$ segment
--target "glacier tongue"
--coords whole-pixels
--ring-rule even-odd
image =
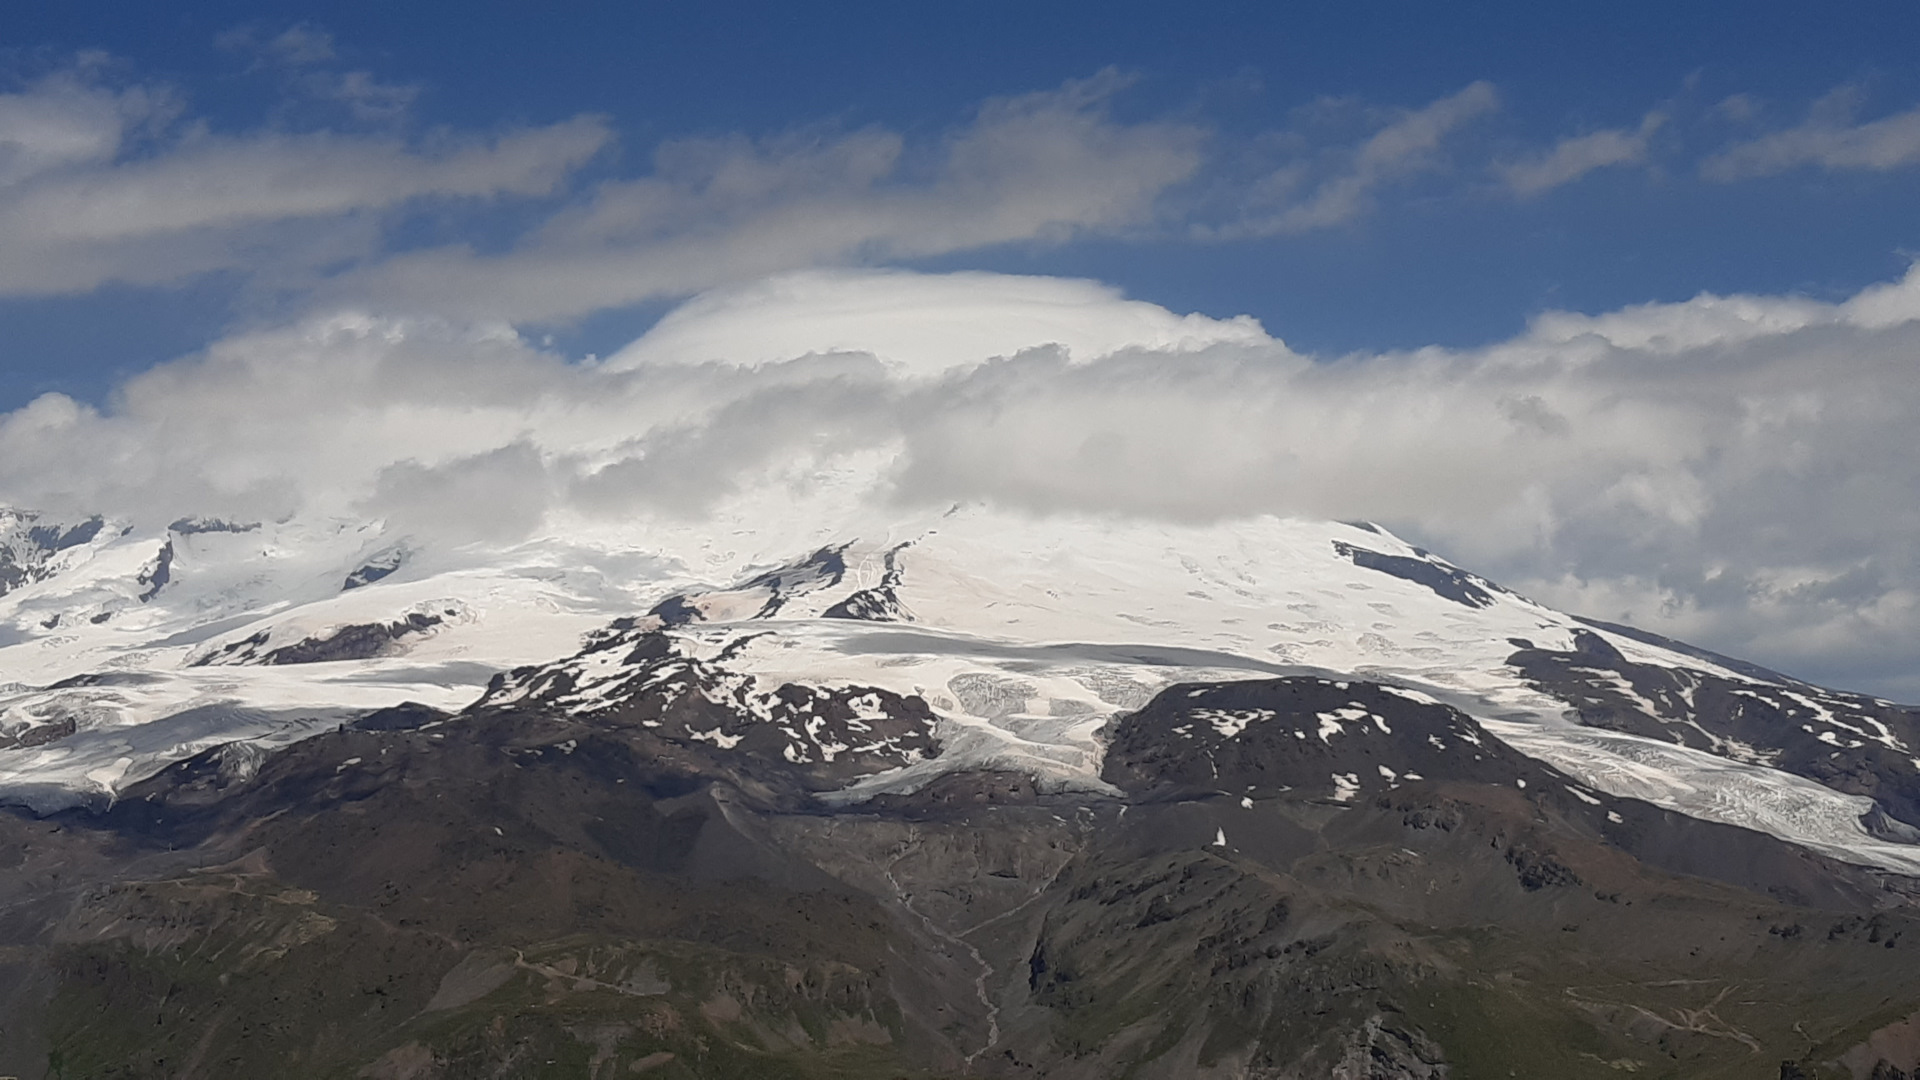
[[[947,770],[984,767],[1019,770],[1055,786],[1101,789],[1102,726],[1170,685],[1299,674],[1378,681],[1461,707],[1513,746],[1611,794],[1635,796],[1692,816],[1756,829],[1849,861],[1920,874],[1920,848],[1876,837],[1862,822],[1875,802],[1772,767],[1764,749],[1702,730],[1699,738],[1594,727],[1574,697],[1526,676],[1509,660],[1521,649],[1560,658],[1648,725],[1686,726],[1678,692],[1655,699],[1590,664],[1675,672],[1673,684],[1749,687],[1783,724],[1844,751],[1915,757],[1911,736],[1819,689],[1775,681],[1546,609],[1371,526],[1269,518],[1195,527],[1066,514],[1038,518],[973,505],[855,528],[865,515],[789,515],[747,505],[706,523],[576,524],[522,544],[443,550],[362,522],[215,523],[183,518],[158,534],[117,524],[34,523],[57,544],[0,597],[0,797],[41,806],[106,796],[182,757],[227,740],[279,743],[406,700],[453,712],[481,698],[495,672],[566,667],[577,696],[541,706],[588,712],[619,686],[618,664],[591,652],[589,635],[619,618],[631,633],[661,633],[685,656],[767,694],[786,684],[918,696],[932,710],[940,754],[861,776],[826,797],[843,801],[915,787]]]

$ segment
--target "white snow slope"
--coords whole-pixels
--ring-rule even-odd
[[[862,780],[834,797],[846,801],[914,787],[945,771],[986,766],[1021,770],[1057,787],[1100,788],[1101,726],[1175,682],[1332,673],[1402,686],[1460,707],[1515,747],[1600,789],[1710,820],[1757,829],[1847,861],[1920,875],[1920,847],[1875,838],[1860,821],[1873,804],[1759,762],[1577,724],[1565,702],[1528,687],[1506,662],[1518,637],[1545,649],[1570,650],[1583,623],[1465,574],[1371,526],[1264,518],[1195,527],[1068,514],[1036,518],[973,505],[870,524],[871,513],[836,514],[757,504],[696,523],[570,523],[513,547],[433,550],[364,522],[180,523],[162,531],[107,521],[88,541],[52,551],[73,525],[0,512],[0,544],[34,572],[0,576],[0,798],[45,810],[113,794],[173,761],[224,742],[287,743],[368,710],[412,700],[453,711],[477,699],[495,671],[570,660],[585,633],[679,595],[697,617],[667,630],[682,651],[711,659],[731,645],[725,666],[765,685],[872,686],[925,697],[940,719],[939,756]],[[1602,631],[1628,659],[1797,693],[1844,738],[1862,725],[1845,714],[1844,698],[1729,670],[1699,658]],[[294,663],[354,627],[380,626],[363,658]],[[785,573],[780,587],[737,584],[801,563],[826,548],[845,573]],[[1422,581],[1356,563],[1355,550],[1427,565]],[[619,673],[578,660],[581,700]],[[825,617],[839,604],[858,606],[867,618]]]

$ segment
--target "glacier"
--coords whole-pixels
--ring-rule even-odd
[[[0,520],[0,632],[0,798],[44,812],[104,800],[175,761],[219,745],[279,746],[407,701],[447,712],[529,698],[540,673],[565,676],[567,695],[540,705],[584,714],[616,702],[630,676],[614,650],[584,648],[597,634],[664,635],[677,655],[724,673],[742,702],[789,683],[852,693],[866,687],[923,699],[937,722],[938,755],[912,758],[819,796],[838,805],[916,788],[947,771],[984,768],[1018,771],[1051,788],[1101,791],[1102,729],[1171,685],[1291,675],[1362,679],[1463,710],[1509,745],[1611,795],[1636,797],[1689,816],[1758,830],[1847,862],[1920,875],[1920,849],[1872,798],[1776,766],[1782,752],[1703,729],[1687,693],[1636,689],[1632,672],[1668,672],[1675,687],[1730,686],[1834,753],[1872,743],[1918,770],[1911,709],[1816,687],[1687,647],[1551,610],[1369,524],[1265,517],[1194,525],[1070,513],[1036,516],[979,504],[890,510],[810,494],[734,502],[705,520],[560,521],[516,544],[442,546],[352,518],[230,523],[183,517],[164,527],[108,520],[48,521],[15,510]],[[1587,689],[1556,689],[1514,662],[1518,655],[1566,658]],[[1601,727],[1590,720],[1611,708],[1625,718]]]

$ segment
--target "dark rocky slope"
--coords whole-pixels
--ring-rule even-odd
[[[1510,750],[1459,712],[1368,683],[1294,679],[1171,688],[1111,730],[1106,795],[1043,792],[1008,774],[952,774],[915,794],[832,811],[811,793],[847,779],[850,757],[797,760],[796,743],[693,669],[675,668],[592,716],[560,716],[534,691],[450,717],[422,708],[390,711],[268,756],[216,748],[142,783],[109,808],[0,822],[0,1073],[29,1077],[1051,1077],[1865,1077],[1876,1065],[1911,1070],[1900,1024],[1920,1010],[1914,882],[1834,862],[1764,836],[1605,796]],[[837,697],[792,687],[823,725],[859,717],[875,739],[923,736],[926,706],[912,698]]]
[[[1758,762],[1808,778],[1839,791],[1874,798],[1878,808],[1876,833],[1906,842],[1920,841],[1920,761],[1907,748],[1920,745],[1920,710],[1861,695],[1823,689],[1706,653],[1702,655],[1716,664],[1747,668],[1775,680],[1762,685],[1710,673],[1634,662],[1596,633],[1576,630],[1574,650],[1544,650],[1524,641],[1508,661],[1530,684],[1571,704],[1582,723],[1683,745],[1739,760]],[[1634,635],[1669,645],[1665,639],[1635,631]]]

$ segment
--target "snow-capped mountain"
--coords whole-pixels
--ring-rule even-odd
[[[1272,518],[1190,527],[1073,515],[1034,518],[977,505],[878,522],[855,516],[616,526],[588,524],[508,547],[440,548],[360,522],[235,522],[185,517],[160,530],[96,518],[67,522],[10,512],[0,526],[0,798],[44,809],[104,800],[171,763],[223,744],[281,746],[409,701],[445,713],[518,707],[586,718],[681,695],[726,708],[647,717],[664,739],[773,754],[811,769],[816,797],[840,805],[917,790],[946,773],[987,769],[1026,774],[1044,790],[1110,790],[1102,775],[1110,724],[1172,685],[1299,676],[1362,680],[1456,709],[1517,750],[1606,795],[1637,798],[1699,819],[1755,829],[1848,862],[1920,875],[1920,713],[1882,700],[1826,690],[1655,636],[1546,609],[1370,525]],[[1310,737],[1325,745],[1365,737],[1365,707],[1333,707]],[[1328,771],[1325,795],[1336,798],[1379,780]],[[1227,739],[1267,720],[1252,714],[1209,721]]]
[[[225,1075],[471,1076],[502,1060],[524,1075],[656,1075],[1381,1077],[1662,1075],[1833,1075],[1914,1064],[1911,944],[1920,933],[1920,793],[1915,712],[1539,605],[1371,525],[1274,519],[1187,526],[965,506],[924,513],[829,512],[804,492],[778,513],[754,504],[698,521],[572,522],[519,544],[458,546],[360,521],[8,519],[0,630],[0,989],[0,1072],[52,1076],[217,1059]]]

